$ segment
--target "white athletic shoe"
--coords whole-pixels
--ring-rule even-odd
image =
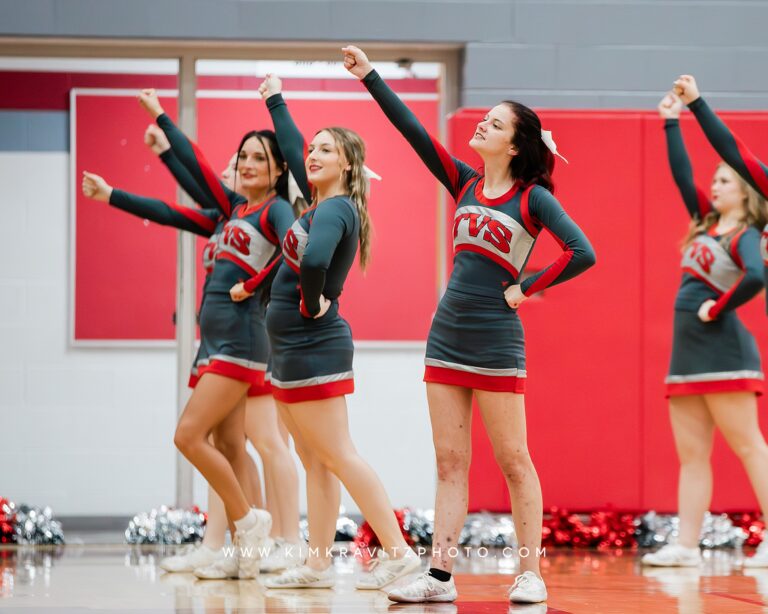
[[[211,564],[217,557],[218,552],[202,544],[197,545],[191,545],[182,550],[179,554],[161,559],[159,566],[165,571],[171,573],[188,573],[194,571],[195,568]]]
[[[267,557],[262,559],[260,563],[260,569],[262,573],[273,573],[299,566],[304,564],[307,554],[307,546],[303,543],[298,543],[294,544],[285,542],[277,542],[275,546]]]
[[[421,566],[421,561],[418,555],[414,551],[409,548],[406,552],[404,556],[398,559],[391,559],[386,552],[380,551],[376,560],[371,563],[371,571],[365,574],[359,578],[356,584],[356,589],[367,590],[379,590],[396,580],[419,570]]]
[[[415,580],[408,584],[392,590],[387,593],[389,599],[396,602],[405,603],[420,603],[424,602],[443,603],[451,602],[457,599],[457,593],[453,577],[444,582],[438,580],[425,572],[417,577]]]
[[[753,556],[745,559],[743,565],[746,568],[759,568],[768,567],[768,532],[767,532],[757,550]]]
[[[239,577],[244,580],[259,576],[261,555],[266,552],[265,543],[269,538],[272,521],[269,512],[259,509],[251,508],[256,518],[256,523],[250,529],[236,531],[234,542],[239,566]]]
[[[322,588],[332,588],[335,583],[335,575],[331,566],[323,571],[318,571],[311,568],[306,565],[301,565],[284,571],[279,575],[268,577],[263,579],[264,586],[271,589]]]
[[[527,571],[522,574],[518,575],[509,590],[508,594],[510,603],[540,603],[547,600],[547,591],[543,580],[531,571]]]
[[[229,555],[223,550],[218,553],[218,557],[211,564],[196,568],[193,573],[197,578],[205,580],[222,580],[239,577],[239,567],[237,554]]]
[[[676,544],[667,544],[657,551],[652,553],[647,553],[642,557],[641,562],[643,565],[647,565],[665,567],[694,567],[700,565],[702,561],[701,553],[699,548],[689,548]]]

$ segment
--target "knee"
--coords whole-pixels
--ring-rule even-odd
[[[678,445],[677,450],[679,460],[682,465],[709,465],[712,449],[711,445],[697,444],[691,445]]]
[[[756,456],[763,455],[768,452],[768,448],[763,440],[745,439],[734,442],[730,442],[730,446],[739,459],[743,461],[747,461]]]
[[[186,457],[189,457],[201,440],[205,440],[205,437],[200,435],[191,425],[183,421],[180,421],[176,429],[174,436],[174,443],[179,452]]]
[[[215,448],[225,456],[230,463],[240,460],[247,454],[245,446],[245,437],[215,437]]]
[[[255,437],[249,437],[249,439],[254,448],[262,459],[267,459],[273,457],[280,452],[280,444],[283,441],[277,437],[267,435],[267,436],[261,434]]]
[[[464,477],[468,476],[469,468],[471,459],[471,455],[469,451],[459,451],[454,449],[440,448],[436,448],[436,460],[438,479],[442,480],[459,477]]]
[[[503,448],[494,451],[496,461],[505,477],[510,484],[520,484],[527,478],[534,469],[527,447],[523,446],[517,447],[512,446]]]

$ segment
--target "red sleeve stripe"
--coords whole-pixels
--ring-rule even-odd
[[[269,275],[272,270],[282,262],[282,255],[276,258],[256,275],[247,280],[244,284],[244,288],[246,292],[253,293],[257,287],[261,285],[265,278]]]
[[[548,229],[547,230],[565,252],[551,265],[543,273],[528,289],[524,294],[529,296],[546,288],[558,277],[571,261],[573,257],[573,251],[565,246],[561,239]]]
[[[521,197],[520,207],[523,224],[529,234],[534,238],[538,235],[540,231],[530,213],[529,206],[529,197],[533,186],[529,186],[524,191]]]
[[[219,205],[227,217],[230,217],[232,213],[231,208],[231,204],[220,183],[218,177],[197,145],[193,142],[190,143],[192,147],[198,164],[208,187]]]
[[[452,158],[445,148],[432,135],[428,135],[443,168],[448,178],[451,188],[451,195],[458,201],[458,172]]]
[[[713,319],[719,315],[743,279],[746,274],[742,274],[734,285],[725,293],[721,295],[714,305],[711,306],[708,312],[709,317]]]
[[[710,201],[708,197],[704,191],[698,187],[696,187],[696,192],[698,203],[699,215],[702,220],[708,213],[712,211],[712,206]]]
[[[746,146],[742,143],[738,137],[734,137],[740,154],[751,177],[758,187],[761,194],[764,198],[768,198],[768,176],[759,161]]]
[[[260,228],[265,237],[272,243],[278,246],[280,242],[275,230],[268,220],[268,214],[274,200],[273,198],[263,209],[259,219]]]
[[[198,211],[189,207],[173,203],[163,203],[171,209],[179,213],[194,223],[198,226],[213,235],[216,226],[216,222],[210,218],[202,214]]]
[[[746,228],[740,231],[735,235],[730,244],[729,250],[732,258],[739,268],[743,269],[744,271],[745,267],[738,251],[738,244],[741,238],[744,234],[746,232]]]

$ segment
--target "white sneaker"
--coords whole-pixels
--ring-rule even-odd
[[[199,567],[194,570],[194,575],[198,578],[205,580],[221,580],[239,577],[239,571],[238,558],[236,554],[232,555],[227,555],[224,549],[218,552],[218,557],[209,565]]]
[[[699,548],[688,548],[678,544],[667,544],[657,551],[652,553],[647,553],[642,557],[641,562],[644,565],[674,567],[694,567],[700,565],[702,561],[701,553]]]
[[[414,603],[429,602],[444,603],[451,602],[457,599],[457,593],[453,577],[451,577],[448,581],[442,582],[425,572],[419,576],[412,582],[399,588],[391,590],[387,594],[389,599],[396,602],[405,603]]]
[[[300,543],[293,544],[284,542],[276,544],[276,547],[271,550],[269,555],[260,561],[260,569],[262,573],[273,573],[288,569],[304,564],[307,554],[306,544]]]
[[[767,533],[758,547],[756,553],[751,557],[744,560],[743,566],[746,568],[757,568],[768,567],[768,535]]]
[[[511,603],[539,603],[547,600],[547,591],[543,580],[532,571],[527,571],[515,577],[515,581],[509,590],[508,596]]]
[[[251,508],[257,521],[249,530],[237,530],[234,541],[238,560],[240,579],[249,579],[259,575],[259,566],[262,553],[266,553],[265,544],[268,538],[272,522],[270,514],[265,510]]]
[[[356,589],[367,590],[378,590],[386,586],[399,578],[406,576],[420,569],[421,565],[421,561],[418,555],[412,550],[409,547],[404,556],[399,559],[391,559],[386,552],[380,551],[376,560],[371,563],[371,571],[359,578],[356,584]]]
[[[318,588],[332,588],[335,583],[335,576],[331,566],[323,571],[318,571],[311,568],[306,565],[303,565],[283,571],[281,574],[263,579],[264,586],[271,589]]]
[[[159,564],[160,568],[169,573],[188,573],[194,571],[195,568],[208,565],[217,559],[217,551],[214,550],[202,544],[197,545],[191,545],[187,547],[178,554],[170,557],[163,558]]]

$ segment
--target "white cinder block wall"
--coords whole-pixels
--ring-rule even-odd
[[[0,496],[35,505],[50,505],[58,515],[126,516],[174,501],[175,491],[175,451],[172,444],[176,407],[175,351],[168,349],[85,349],[69,347],[67,330],[69,230],[69,156],[62,152],[0,152],[0,208],[4,233],[0,276]],[[423,349],[363,349],[357,350],[355,365],[358,391],[350,399],[350,424],[357,447],[380,475],[395,506],[433,507],[434,464],[424,386],[421,381]],[[196,502],[205,509],[206,487],[198,475],[194,489]],[[346,493],[343,502],[350,514],[359,511]],[[302,470],[301,510],[306,511]]]

